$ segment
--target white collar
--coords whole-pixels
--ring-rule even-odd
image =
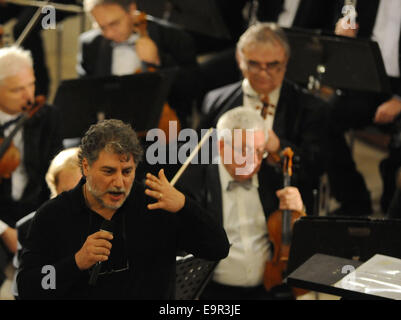
[[[244,95],[251,99],[260,101],[260,96],[252,87],[247,78],[245,78],[242,83],[242,88]],[[275,89],[271,92],[269,94],[269,101],[271,105],[277,106],[280,96],[281,89],[282,85],[281,85]]]
[[[9,121],[11,121],[15,119],[20,116],[21,113],[16,114],[12,115],[8,114],[3,111],[0,110],[0,124],[3,124]]]
[[[220,183],[223,191],[226,190],[230,182],[234,180],[232,176],[229,173],[222,162],[222,160],[220,156],[219,158],[218,167],[220,179]],[[258,177],[257,173],[252,176],[252,185],[257,188],[259,188]]]
[[[111,43],[113,47],[124,46],[131,46],[135,45],[140,36],[136,33],[132,33],[127,40],[123,42],[116,42],[112,41]]]

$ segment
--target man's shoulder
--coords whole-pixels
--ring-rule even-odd
[[[234,83],[228,84],[223,86],[212,90],[207,93],[206,97],[212,97],[229,96],[235,92],[242,89],[241,88],[242,81],[239,81]]]
[[[72,216],[77,211],[73,208],[77,208],[76,191],[74,188],[73,190],[61,193],[60,195],[47,201],[40,206],[33,218],[37,221],[46,222],[44,221],[54,224],[64,223],[67,216]]]
[[[86,44],[95,42],[95,40],[100,40],[105,38],[103,37],[100,29],[92,29],[82,33],[79,37],[79,41]]]
[[[213,106],[220,106],[226,101],[235,94],[239,92],[242,92],[242,81],[239,81],[234,83],[226,85],[223,86],[212,90],[207,93],[204,99],[203,104],[202,112],[206,114],[213,110]]]

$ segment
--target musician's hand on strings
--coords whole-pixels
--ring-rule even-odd
[[[273,130],[268,130],[268,139],[265,147],[267,152],[270,153],[275,153],[279,151],[280,147],[280,140]]]
[[[17,235],[17,230],[13,228],[9,227],[7,227],[7,228],[2,234],[0,237],[0,239],[2,239],[4,243],[10,252],[14,254],[17,252],[17,244],[18,240]]]
[[[286,187],[286,188],[276,191],[276,194],[279,199],[279,209],[282,210],[292,210],[296,211],[303,212],[304,208],[304,205],[299,190],[295,187]]]
[[[137,40],[135,48],[138,55],[139,59],[147,63],[150,63],[159,66],[160,64],[160,57],[159,59],[158,49],[155,43],[151,38],[147,36],[142,36],[144,37],[141,37]]]
[[[374,122],[380,124],[384,124],[393,122],[396,117],[401,113],[401,100],[398,98],[393,98],[380,105],[378,108],[375,115]]]
[[[356,38],[358,31],[359,27],[358,23],[355,23],[355,28],[352,28],[352,26],[349,20],[349,17],[346,16],[338,20],[335,27],[335,34],[338,35],[352,38]]]
[[[170,184],[165,175],[163,169],[161,169],[157,177],[147,172],[145,184],[150,188],[145,190],[145,194],[157,200],[157,202],[148,205],[148,210],[161,209],[171,212],[176,212],[180,210],[184,207],[185,201],[185,195],[176,189]]]

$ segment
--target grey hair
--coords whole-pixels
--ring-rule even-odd
[[[266,130],[265,123],[259,112],[254,109],[240,106],[230,110],[223,114],[219,119],[216,127],[217,131],[218,140],[225,139],[229,142],[232,138],[232,134],[235,129],[246,130],[258,131],[262,131],[266,134]],[[265,136],[265,140],[267,140],[268,136]]]
[[[282,46],[285,51],[285,53],[288,60],[290,56],[290,47],[287,36],[283,30],[278,24],[274,23],[266,22],[261,23],[257,23],[249,27],[242,35],[238,41],[236,49],[237,54],[241,57],[243,56],[243,52],[245,48],[252,44],[278,44]]]
[[[91,165],[98,159],[99,155],[102,150],[128,156],[128,160],[132,156],[135,164],[137,165],[142,160],[143,150],[139,140],[135,132],[129,124],[126,124],[120,120],[112,119],[107,119],[91,126],[82,139],[81,138],[80,150],[78,155],[81,171],[83,174],[83,169],[82,162],[85,157],[88,161],[89,165]]]
[[[5,78],[17,75],[21,71],[26,68],[33,68],[33,61],[32,57],[31,52],[27,50],[23,50],[22,48],[15,46],[3,48],[0,49],[0,84]]]
[[[61,171],[69,169],[79,169],[78,157],[79,147],[70,148],[63,150],[52,160],[45,177],[48,186],[51,192],[51,198],[57,197],[57,187],[59,183],[59,175]]]
[[[102,5],[115,4],[120,6],[126,11],[128,11],[131,4],[136,3],[136,1],[134,0],[84,0],[84,10],[86,13],[90,13],[96,6]]]

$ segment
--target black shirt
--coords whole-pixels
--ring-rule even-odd
[[[103,221],[101,216],[86,207],[82,191],[82,186],[86,180],[82,179],[76,188],[71,191],[66,192],[44,204],[34,217],[21,259],[21,264],[17,279],[19,294],[22,299],[172,299],[174,294],[176,255],[177,250],[183,250],[196,256],[210,260],[224,259],[228,255],[229,245],[225,232],[208,213],[186,196],[185,207],[175,214],[160,210],[150,211],[145,208],[150,199],[144,194],[144,187],[135,182],[129,196],[121,208],[117,210],[112,219],[114,223],[114,235],[111,252],[108,262],[102,265],[101,273],[108,272],[99,276],[96,286],[92,287],[88,283],[91,269],[80,272],[75,262],[75,253],[79,251],[88,236],[98,231]],[[56,273],[56,288],[44,290],[42,286],[42,280],[47,275],[42,273],[42,268],[47,265],[53,266]]]

